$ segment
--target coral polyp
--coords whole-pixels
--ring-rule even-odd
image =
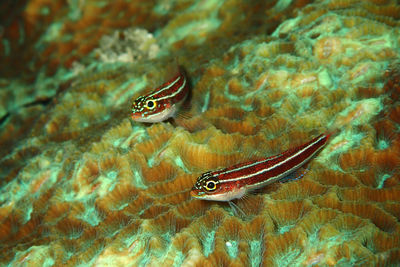
[[[4,1],[0,4],[0,178],[0,265],[9,266],[359,266],[396,266],[400,264],[400,44],[399,2],[394,0],[254,1],[233,0],[217,1],[66,1],[31,0],[18,2]],[[309,163],[301,179],[285,183],[274,183],[233,202],[235,210],[229,204],[192,199],[190,191],[198,176],[205,172],[280,153],[304,143],[336,126],[340,130]],[[150,125],[130,119],[132,100],[149,93],[171,75],[171,63],[175,60],[185,68],[192,85],[185,115]]]

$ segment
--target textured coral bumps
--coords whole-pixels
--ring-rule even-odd
[[[250,4],[239,0],[219,1],[175,1],[141,2],[115,1],[111,4],[91,1],[54,1],[33,0],[9,17],[0,42],[3,74],[1,84],[7,88],[0,115],[0,263],[12,266],[154,266],[299,266],[398,265],[400,261],[400,136],[399,6],[393,1],[270,1]],[[216,203],[191,199],[188,193],[198,176],[203,172],[260,156],[272,155],[302,143],[336,125],[341,125],[341,131],[310,164],[304,179],[284,184],[273,184],[235,203],[246,215],[235,215],[228,203]],[[167,77],[171,54],[178,55],[179,62],[187,68],[193,82],[191,117],[157,124],[132,123],[129,118],[130,101]],[[159,54],[123,47],[141,39],[160,48]],[[134,62],[98,63],[102,58],[125,59],[132,54]],[[106,55],[100,40],[117,41],[111,45],[115,50]],[[154,38],[134,39],[135,34],[153,32]],[[33,99],[29,93],[32,86],[39,89]],[[16,64],[14,70],[3,70],[12,63]],[[16,27],[26,35],[16,35]],[[146,61],[147,57],[156,57],[154,62]]]

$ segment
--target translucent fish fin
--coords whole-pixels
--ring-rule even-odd
[[[179,116],[174,118],[175,126],[175,127],[179,126],[191,133],[199,131],[205,129],[209,127],[209,123],[200,116],[194,116],[192,117],[190,113],[186,116],[190,116],[189,118],[179,117]]]
[[[186,120],[190,119],[192,117],[192,113],[191,115],[190,111],[186,112],[182,111],[183,112],[179,112],[176,116],[177,119]]]
[[[228,201],[228,203],[232,209],[234,214],[236,215],[234,216],[238,216],[239,215],[238,212],[239,210],[240,214],[241,215],[243,215],[241,216],[246,217],[246,215],[243,211],[243,210],[238,207],[234,202],[230,201]]]
[[[309,170],[308,168],[302,168],[293,172],[285,177],[284,177],[280,180],[279,181],[280,183],[284,183],[301,179]]]
[[[180,126],[186,129],[188,128],[188,125],[190,125],[190,120],[193,116],[191,112],[190,113],[190,109],[182,105],[177,112],[174,117],[174,121],[176,126]]]
[[[328,128],[324,133],[328,138],[333,138],[338,135],[340,134],[341,129],[338,128],[334,126],[332,126]]]
[[[179,109],[176,114],[175,117],[179,119],[191,119],[189,118],[193,117],[191,110],[191,105],[189,100],[187,98],[179,107]]]

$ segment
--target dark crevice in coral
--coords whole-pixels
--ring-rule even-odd
[[[2,3],[2,7],[0,10],[0,24],[3,25],[9,26],[16,17],[21,17],[20,13],[21,14],[25,8],[28,1],[29,0],[16,0],[18,1],[12,0],[3,0]]]
[[[35,101],[24,104],[23,107],[29,107],[37,105],[41,105],[45,106],[49,104],[54,99],[51,97],[47,98],[42,98],[35,100]]]
[[[9,119],[10,113],[6,113],[1,119],[0,117],[0,128],[4,126],[5,122],[7,119],[8,117]]]
[[[53,98],[52,97],[50,98],[42,98],[25,104],[18,108],[23,108],[30,107],[34,106],[39,105],[45,106],[52,102]],[[7,112],[4,116],[0,118],[0,127],[4,126],[5,122],[6,122],[7,118],[9,118],[13,112],[11,111],[12,112]]]

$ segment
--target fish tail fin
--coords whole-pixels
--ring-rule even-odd
[[[324,132],[324,134],[327,138],[328,139],[332,138],[340,134],[341,129],[337,127],[330,127],[332,128],[328,128],[328,130]]]

